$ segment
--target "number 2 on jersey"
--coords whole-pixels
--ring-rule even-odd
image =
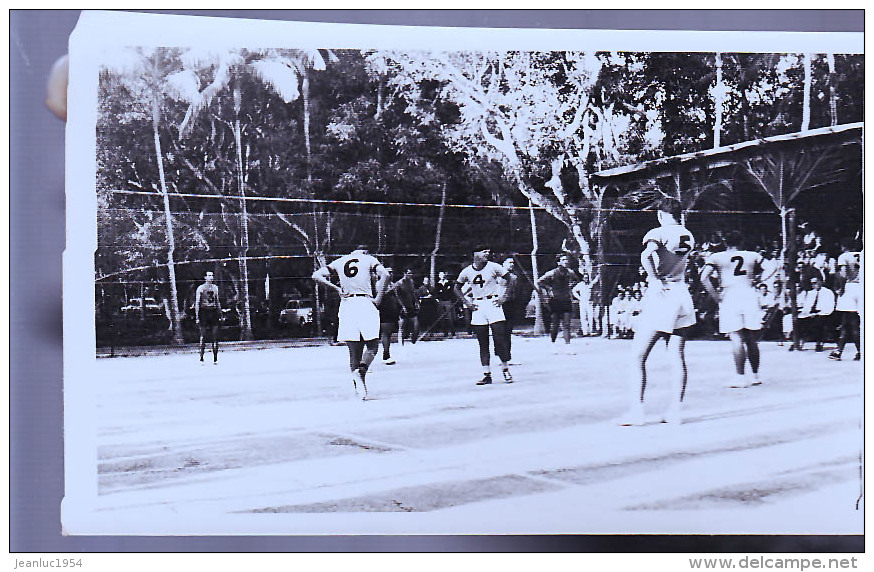
[[[733,274],[736,276],[743,276],[747,274],[747,271],[742,268],[744,261],[743,256],[734,256],[729,260],[736,264]]]

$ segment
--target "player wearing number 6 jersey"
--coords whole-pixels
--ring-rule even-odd
[[[473,255],[473,263],[462,270],[454,287],[457,296],[471,312],[471,325],[479,344],[481,363],[484,375],[477,385],[486,385],[492,383],[490,367],[489,330],[491,329],[495,352],[500,358],[504,381],[511,384],[513,380],[509,370],[509,348],[507,344],[506,323],[502,307],[507,295],[506,289],[502,288],[499,279],[509,279],[509,270],[498,264],[488,260],[490,249],[478,246]]]
[[[734,388],[761,385],[758,374],[760,362],[760,354],[758,346],[758,333],[761,329],[764,316],[755,287],[757,281],[766,280],[772,276],[762,276],[763,257],[758,253],[739,249],[742,245],[742,235],[737,231],[730,231],[725,237],[726,250],[712,254],[707,260],[701,275],[701,281],[708,293],[719,305],[719,331],[728,335],[731,341],[737,377],[729,386]],[[748,359],[753,379],[748,382],[745,376],[745,364]],[[715,272],[718,277],[722,291],[716,289],[711,279]]]
[[[381,302],[389,275],[387,271],[377,259],[369,254],[366,246],[358,246],[353,252],[337,259],[313,273],[312,277],[316,282],[339,292],[341,299],[338,315],[338,341],[345,341],[349,351],[349,360],[353,383],[357,394],[358,381],[362,384],[365,399],[367,398],[366,373],[378,349],[380,322],[379,313],[377,307]],[[339,286],[332,283],[330,279],[332,273],[338,277]],[[375,287],[371,279],[374,275],[378,278]]]
[[[642,301],[633,343],[634,361],[634,371],[632,389],[634,393],[632,405],[620,421],[620,425],[638,425],[644,423],[644,397],[646,386],[646,361],[655,343],[660,339],[666,339],[675,370],[672,380],[672,397],[669,407],[662,420],[666,422],[681,423],[680,409],[685,393],[687,374],[684,354],[685,342],[684,328],[694,325],[696,321],[694,306],[685,279],[687,258],[695,243],[691,232],[678,222],[682,211],[678,200],[667,199],[659,208],[657,216],[661,226],[649,231],[643,238],[644,249],[641,255],[641,263],[647,274],[649,285]]]

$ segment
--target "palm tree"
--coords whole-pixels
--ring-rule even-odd
[[[162,127],[166,96],[179,100],[187,101],[190,94],[190,84],[182,69],[178,50],[163,48],[147,49],[139,48],[135,50],[124,50],[113,53],[105,64],[108,69],[118,73],[122,81],[133,93],[138,94],[141,101],[147,108],[151,119],[156,163],[158,168],[159,186],[163,200],[165,229],[168,249],[167,254],[167,263],[171,295],[170,311],[173,328],[173,339],[175,343],[183,344],[178,292],[175,269],[175,240],[174,227],[164,166],[164,161],[160,133]]]
[[[282,49],[254,50],[239,49],[221,53],[197,52],[193,51],[188,52],[189,73],[196,77],[196,70],[206,68],[214,72],[213,79],[192,101],[179,127],[180,137],[189,132],[198,115],[210,106],[218,95],[229,89],[232,95],[234,118],[229,125],[233,132],[236,146],[236,174],[240,200],[242,233],[239,263],[242,280],[244,309],[241,324],[241,336],[245,339],[252,339],[248,265],[249,238],[245,175],[240,114],[242,103],[241,80],[244,73],[256,78],[287,104],[295,101],[304,93],[304,124],[307,153],[307,165],[308,179],[311,178],[311,156],[309,132],[310,113],[309,106],[309,78],[306,72],[311,69],[325,70],[324,60],[318,50]]]
[[[837,182],[843,177],[844,169],[841,165],[839,151],[835,148],[824,148],[819,150],[797,151],[790,151],[779,149],[763,152],[742,162],[743,171],[754,181],[757,186],[769,196],[780,213],[782,242],[781,261],[785,262],[785,257],[787,250],[787,215],[793,201],[801,192]]]

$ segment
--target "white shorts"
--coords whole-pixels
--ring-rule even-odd
[[[366,296],[342,298],[338,314],[338,341],[370,341],[378,338],[380,324],[379,313],[371,298]]]
[[[845,286],[844,293],[838,298],[835,309],[838,311],[845,311],[858,312],[861,305],[861,298],[862,290],[860,282],[848,282]]]
[[[663,288],[660,284],[650,285],[642,299],[642,308],[635,325],[637,332],[656,331],[668,333],[672,333],[677,329],[688,327],[696,323],[695,308],[687,285],[683,282],[669,282]]]
[[[755,330],[761,330],[764,314],[757,293],[753,288],[740,286],[723,290],[723,298],[719,305],[719,332],[724,333],[736,332],[742,329]]]
[[[473,299],[472,301],[475,307],[471,316],[471,325],[488,325],[498,322],[505,321],[505,316],[502,308],[498,303],[498,297],[480,299]]]

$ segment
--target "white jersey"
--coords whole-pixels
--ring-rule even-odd
[[[331,262],[328,267],[338,275],[342,296],[365,296],[374,297],[372,277],[378,268],[383,267],[378,259],[360,250],[356,250]]]
[[[725,251],[712,254],[705,263],[717,270],[723,289],[739,287],[753,288],[753,278],[761,272],[763,258],[759,253],[743,250],[730,249]]]
[[[572,292],[576,299],[580,301],[580,303],[587,303],[590,301],[592,286],[582,281],[579,282],[573,287]]]
[[[643,241],[644,246],[651,241],[657,244],[656,254],[658,258],[657,270],[660,278],[668,282],[677,282],[684,281],[686,265],[689,254],[695,244],[694,239],[690,231],[683,226],[678,224],[662,225],[651,230],[644,236]]]
[[[457,281],[463,292],[467,293],[464,285],[469,285],[469,296],[475,299],[483,299],[489,297],[498,297],[502,291],[502,285],[499,279],[503,279],[509,272],[504,267],[494,262],[488,261],[482,269],[476,270],[471,264],[462,270]]]
[[[847,282],[859,282],[860,269],[861,263],[860,259],[861,257],[861,252],[844,252],[838,257],[837,266],[839,270],[842,266],[846,269],[845,274]]]

